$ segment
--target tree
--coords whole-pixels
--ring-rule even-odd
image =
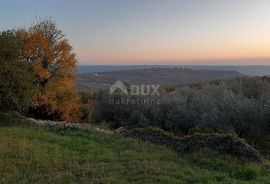
[[[30,71],[30,65],[26,62],[22,60],[20,56],[22,48],[21,40],[16,36],[14,32],[10,31],[0,32],[0,111],[11,111],[26,112],[29,108],[32,102],[32,98],[36,92],[36,88],[33,82],[34,77]]]
[[[33,101],[31,112],[41,118],[48,118],[58,120],[72,121],[73,122],[79,121],[79,113],[80,109],[79,100],[79,96],[75,89],[76,71],[76,60],[75,55],[72,51],[72,47],[69,43],[62,31],[57,28],[55,22],[49,19],[47,20],[41,21],[27,29],[22,29],[17,31],[17,35],[23,40],[23,49],[22,56],[31,64],[31,68],[35,76],[34,81],[40,86],[40,92]]]

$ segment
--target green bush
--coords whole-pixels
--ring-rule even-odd
[[[11,111],[26,112],[30,106],[34,95],[37,89],[33,82],[34,80],[34,76],[30,69],[30,64],[26,61],[21,60],[20,55],[20,40],[16,37],[14,33],[10,32],[2,32],[0,35],[0,111],[6,112]]]
[[[117,95],[113,96],[108,94],[108,89],[97,93],[96,98],[96,104],[93,111],[93,120],[97,123],[104,121],[109,122],[114,129],[122,126],[126,128],[144,128],[150,126],[158,127],[167,131],[188,135],[198,132],[204,132],[209,133],[213,132],[222,133],[236,133],[239,137],[247,139],[250,143],[259,142],[265,142],[270,133],[270,77],[256,77],[250,78],[246,78],[209,82],[200,84],[180,87],[172,87],[168,90],[163,88],[159,91],[161,95],[158,97],[160,101],[160,105],[136,104],[129,105],[123,104],[110,104],[110,99],[133,98],[144,98],[140,96],[122,95]]]

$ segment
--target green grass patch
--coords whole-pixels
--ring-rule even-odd
[[[89,133],[76,130],[62,130],[58,132],[52,131],[45,128],[36,128],[15,126],[13,127],[0,127],[0,183],[23,183],[27,184],[32,183],[88,183],[114,183],[118,184],[125,183],[160,183],[164,184],[183,183],[253,183],[269,183],[270,179],[270,167],[268,163],[263,164],[245,163],[239,161],[229,156],[225,156],[209,150],[203,150],[199,152],[187,155],[177,153],[164,147],[143,142],[133,139],[123,138],[116,135],[109,135],[98,133]]]

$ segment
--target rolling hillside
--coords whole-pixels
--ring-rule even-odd
[[[127,70],[117,71],[94,73],[87,73],[79,74],[79,79],[77,82],[77,86],[79,90],[91,90],[109,86],[114,83],[118,80],[132,84],[147,84],[166,85],[171,86],[188,84],[195,83],[201,81],[206,81],[220,79],[229,79],[244,76],[244,75],[234,71],[209,70],[197,70],[182,68],[147,68],[149,69]]]

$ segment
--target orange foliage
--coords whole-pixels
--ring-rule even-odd
[[[22,38],[24,44],[23,57],[32,64],[32,69],[35,75],[35,80],[40,88],[40,93],[33,101],[32,109],[42,113],[43,118],[45,113],[49,118],[75,122],[79,120],[80,108],[79,97],[75,89],[76,71],[76,62],[75,54],[72,53],[72,48],[65,37],[62,31],[58,30],[54,22],[50,20],[46,20],[40,22],[26,30],[27,29],[20,30],[16,33]]]

